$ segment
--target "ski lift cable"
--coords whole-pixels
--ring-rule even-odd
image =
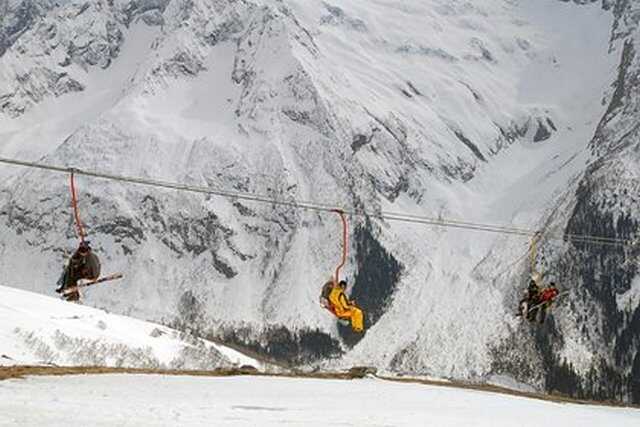
[[[63,167],[0,157],[0,163],[39,169],[68,174],[81,175],[97,178],[174,190],[215,195],[224,197],[282,206],[298,209],[304,209],[325,212],[335,212],[337,206],[297,200],[286,200],[267,195],[262,195],[249,192],[242,192],[210,187],[196,186],[164,181],[104,173],[70,167]],[[521,236],[530,238],[536,235],[537,230],[456,220],[445,218],[436,218],[395,212],[377,211],[370,211],[363,209],[338,209],[346,215],[353,216],[365,216],[384,220],[471,230]],[[634,242],[630,239],[624,239],[567,233],[560,237],[546,236],[548,240],[566,241],[570,240],[575,242],[619,246],[633,246]]]
[[[46,165],[36,163],[0,158],[0,163],[5,163],[54,171],[94,177],[176,190],[216,195],[250,201],[267,203],[295,208],[299,208],[319,211],[332,212],[336,209],[334,205],[329,205],[303,201],[293,201],[278,199],[265,195],[259,195],[254,193],[225,190],[209,187],[201,187],[155,180],[130,177],[77,169]],[[394,221],[458,228],[526,236],[532,235],[533,231],[515,228],[445,219],[441,218],[431,218],[392,212],[378,212],[362,210],[354,210],[340,209],[346,214],[352,216],[366,216]]]

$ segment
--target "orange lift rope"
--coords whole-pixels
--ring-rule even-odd
[[[81,242],[83,242],[86,235],[80,219],[77,201],[77,197],[74,179],[74,173],[73,170],[70,174],[70,182],[72,201],[72,207],[73,207],[76,230]]]
[[[337,284],[339,281],[339,275],[341,268],[345,265],[347,256],[348,237],[347,222],[346,217],[344,211],[339,209],[335,209],[331,211],[339,214],[342,222],[343,229],[342,250],[342,256],[341,263],[336,267],[334,281]]]

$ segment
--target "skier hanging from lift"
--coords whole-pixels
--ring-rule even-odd
[[[80,297],[78,286],[78,280],[85,279],[91,281],[95,281],[99,278],[101,267],[99,259],[92,251],[88,241],[80,241],[78,248],[71,257],[62,274],[58,282],[58,286],[55,291],[61,294],[68,301],[79,301]]]
[[[344,212],[340,210],[333,210],[341,216],[343,227],[343,243],[342,259],[335,272],[335,276],[323,286],[320,298],[320,304],[341,320],[348,321],[351,325],[353,332],[364,332],[364,313],[355,303],[347,297],[346,293],[347,281],[339,279],[339,272],[346,262],[347,250],[347,224]]]
[[[532,275],[527,288],[524,298],[521,299],[519,303],[519,312],[518,314],[531,321],[535,316],[535,311],[529,308],[537,304],[538,298],[540,292],[540,288]]]
[[[548,286],[541,288],[537,285],[535,281],[531,280],[527,291],[527,296],[520,301],[519,310],[519,315],[531,322],[537,321],[542,324],[545,320],[548,313],[552,305],[559,296],[566,293],[566,292],[561,293],[554,282],[550,282]]]
[[[353,331],[356,332],[363,332],[364,328],[364,316],[363,312],[355,303],[355,301],[349,300],[346,295],[347,282],[344,280],[340,280],[337,285],[333,286],[328,299],[335,315],[340,319],[349,320]]]
[[[542,274],[535,270],[536,258],[536,247],[540,234],[537,232],[532,241],[530,249],[531,259],[531,274],[529,283],[524,298],[519,301],[519,315],[531,322],[535,322],[537,320],[542,324],[547,316],[547,312],[560,293],[554,282],[550,282],[548,286],[544,287],[542,283]]]
[[[89,242],[85,240],[86,234],[80,220],[77,204],[77,199],[73,171],[70,177],[70,183],[72,203],[76,231],[80,240],[78,247],[66,264],[62,274],[57,283],[56,293],[61,293],[63,298],[69,301],[77,302],[80,298],[79,288],[93,284],[122,277],[121,273],[99,278],[101,267],[99,259],[93,252]]]
[[[544,323],[547,313],[553,303],[560,294],[560,293],[554,282],[550,282],[549,285],[542,290],[539,295],[537,306],[533,306],[532,308],[539,308],[539,323]]]

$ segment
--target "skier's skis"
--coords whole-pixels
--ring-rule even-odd
[[[104,276],[94,280],[82,279],[78,280],[78,285],[63,290],[62,294],[65,296],[78,291],[81,288],[89,287],[90,286],[108,281],[124,278],[122,273],[115,273],[105,276]]]

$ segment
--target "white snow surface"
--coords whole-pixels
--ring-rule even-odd
[[[199,339],[189,338],[170,328],[45,296],[0,285],[0,365],[53,364],[67,366],[100,366],[202,369],[248,365],[260,368],[261,363],[227,347]]]
[[[115,375],[55,377],[33,377],[0,381],[0,425],[95,426],[279,426],[283,425],[376,427],[387,426],[416,426],[539,427],[543,425],[568,427],[637,426],[640,421],[640,410],[556,403],[483,392],[368,379],[351,381],[257,377],[238,377],[212,378],[175,376]]]

